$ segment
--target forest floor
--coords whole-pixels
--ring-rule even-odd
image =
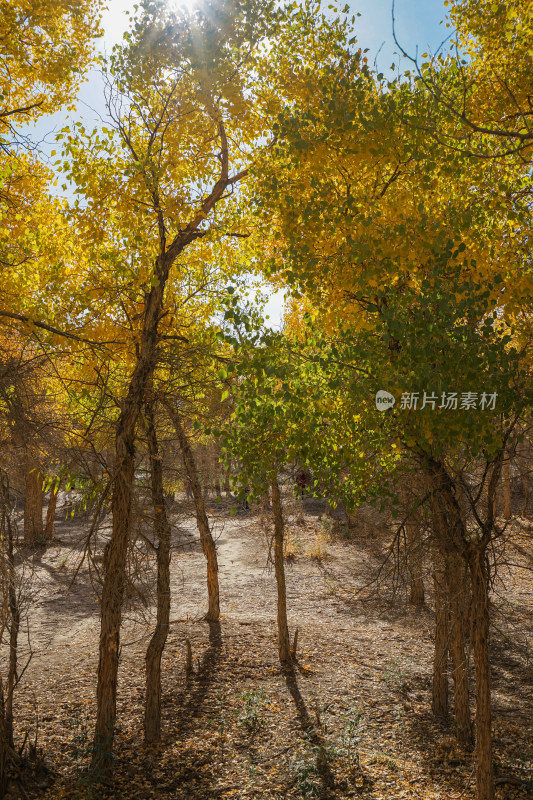
[[[257,510],[232,517],[227,508],[210,508],[219,557],[222,618],[218,625],[200,621],[206,609],[205,561],[200,549],[191,508],[173,519],[172,598],[171,627],[163,662],[163,739],[157,747],[143,745],[144,654],[153,624],[153,605],[144,593],[153,571],[143,568],[143,548],[139,545],[141,580],[132,578],[123,629],[118,699],[114,782],[102,788],[89,783],[85,774],[94,719],[99,625],[99,609],[93,584],[102,557],[99,549],[92,565],[85,560],[72,581],[84,550],[88,524],[57,518],[54,544],[25,554],[29,631],[21,634],[20,665],[24,665],[31,647],[33,655],[15,695],[15,742],[33,752],[19,781],[12,782],[9,797],[126,800],[216,800],[227,798],[369,798],[474,798],[473,754],[458,747],[450,724],[437,722],[430,713],[433,615],[429,591],[426,605],[418,609],[406,604],[406,592],[390,560],[380,570],[387,549],[371,515],[362,517],[355,531],[334,534],[319,502],[306,499],[304,515],[299,501],[294,501],[288,527],[287,591],[291,635],[299,628],[295,676],[285,676],[278,667],[275,578],[268,560],[270,532]],[[498,555],[501,562],[494,590],[492,643],[495,771],[498,778],[511,779],[497,787],[498,800],[533,796],[533,649],[532,528],[526,520],[517,520],[511,544]],[[189,676],[185,670],[185,639],[191,642],[194,670]]]

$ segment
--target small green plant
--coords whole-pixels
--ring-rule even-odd
[[[319,796],[320,792],[320,786],[317,779],[318,775],[316,764],[308,759],[302,755],[290,762],[289,769],[300,794],[300,797],[305,799]]]
[[[363,737],[365,726],[362,711],[356,707],[351,707],[343,715],[344,725],[344,729],[342,733],[342,747],[347,759],[349,771],[352,773],[360,767],[360,759],[358,747]]]
[[[73,733],[70,743],[69,759],[75,770],[76,776],[76,784],[79,792],[78,796],[84,800],[96,800],[100,797],[98,786],[103,776],[89,769],[89,764],[93,753],[97,752],[98,745],[94,744],[91,739],[87,722],[78,714],[66,720],[67,724]],[[105,751],[104,757],[114,761],[114,754]]]
[[[242,701],[242,707],[237,713],[237,720],[240,726],[249,731],[257,730],[265,724],[265,720],[261,718],[261,710],[267,701],[264,694],[261,690],[247,690],[240,694]]]
[[[400,731],[405,731],[406,725],[405,718],[405,714],[403,706],[397,703],[394,707],[394,716],[397,724]]]
[[[254,763],[250,762],[246,765],[250,779],[254,779],[257,775],[258,773],[258,769],[257,767]],[[253,785],[253,780],[252,783]]]
[[[383,674],[383,679],[392,690],[399,692],[404,692],[408,690],[411,684],[413,668],[413,660],[395,659],[388,664]]]
[[[73,733],[70,743],[69,752],[69,759],[75,768],[78,776],[86,769],[88,760],[92,752],[92,744],[90,740],[88,724],[78,715],[67,719],[66,723]]]
[[[523,787],[529,790],[533,789],[533,754],[531,750],[523,753],[517,758],[511,760],[510,764],[513,769],[517,771],[522,782]]]

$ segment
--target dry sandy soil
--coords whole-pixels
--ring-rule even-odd
[[[299,628],[297,668],[293,677],[283,676],[277,663],[275,579],[268,562],[269,532],[256,511],[231,517],[226,509],[210,509],[219,553],[222,619],[219,626],[200,621],[206,609],[205,567],[190,507],[174,518],[171,631],[163,661],[163,740],[157,748],[142,745],[142,726],[144,654],[153,622],[153,606],[144,594],[154,575],[145,563],[143,580],[132,583],[123,627],[114,782],[101,788],[87,782],[85,773],[95,709],[99,609],[86,560],[71,583],[85,546],[87,523],[57,519],[55,543],[47,548],[24,553],[29,591],[29,633],[21,636],[20,662],[24,665],[30,642],[33,655],[17,692],[15,707],[16,742],[21,745],[26,735],[26,766],[20,780],[11,784],[10,797],[193,800],[232,798],[474,798],[473,754],[457,747],[450,724],[435,722],[430,713],[433,612],[429,591],[427,605],[417,610],[405,603],[406,591],[388,562],[378,583],[370,583],[383,559],[384,546],[371,517],[363,517],[351,538],[331,537],[319,503],[306,500],[304,516],[290,518],[287,576],[290,629]],[[498,798],[524,799],[533,793],[533,651],[532,532],[525,519],[517,524],[513,547],[508,546],[494,593],[494,626],[492,638],[495,760],[497,776],[511,780],[498,786]],[[185,672],[185,638],[192,644],[194,671],[189,677]],[[94,561],[101,565],[101,550]]]

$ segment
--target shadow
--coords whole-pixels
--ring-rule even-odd
[[[222,660],[223,641],[220,623],[206,623],[209,627],[208,645],[194,672],[187,676],[185,685],[181,691],[175,693],[164,689],[162,730],[167,732],[163,734],[161,743],[154,745],[146,745],[139,750],[134,768],[128,758],[119,759],[114,771],[113,796],[120,800],[129,800],[136,785],[136,770],[140,770],[157,784],[162,797],[172,796],[173,800],[190,800],[194,797],[211,800],[220,796],[215,784],[213,769],[219,754],[214,744],[207,740],[199,750],[194,737],[202,737],[204,722],[210,720],[209,693]],[[167,759],[164,743],[177,740],[180,744],[179,755],[174,759],[172,773],[165,767]],[[138,750],[138,742],[131,740],[130,747]],[[125,787],[124,793],[120,793],[121,787]],[[165,778],[160,777],[163,770]]]
[[[223,642],[220,622],[208,622],[209,628],[208,645],[201,659],[198,663],[196,672],[188,675],[184,690],[172,696],[172,705],[178,709],[178,717],[180,722],[178,735],[182,738],[192,729],[197,719],[204,711],[203,707],[205,698],[213,681],[216,670],[222,660],[222,650]]]
[[[173,522],[172,528],[171,547],[173,552],[202,553],[199,535],[195,523],[189,527],[182,524],[177,524]]]
[[[49,618],[56,620],[58,612],[62,612],[79,621],[88,617],[99,616],[100,608],[95,595],[94,577],[89,574],[86,565],[77,573],[75,581],[72,581],[74,570],[79,562],[74,560],[75,552],[81,560],[83,550],[72,547],[62,559],[55,559],[55,564],[47,561],[50,557],[50,549],[42,547],[31,551],[30,556],[20,561],[30,573],[40,569],[41,577],[37,583],[41,583],[46,575],[52,583],[47,587],[42,586],[32,590],[36,592],[38,596],[42,593],[44,597],[39,597],[38,602],[45,620]],[[67,558],[74,559],[67,567]]]
[[[296,714],[302,733],[302,738],[308,742],[314,750],[316,759],[316,771],[322,784],[321,797],[336,797],[335,788],[335,780],[329,764],[326,743],[310,717],[307,707],[299,689],[295,674],[291,671],[285,673],[285,679],[288,690],[295,704]]]

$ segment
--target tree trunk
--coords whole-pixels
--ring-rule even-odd
[[[457,738],[463,744],[471,743],[472,729],[469,696],[469,676],[465,642],[465,620],[468,607],[464,560],[454,548],[447,529],[450,519],[445,511],[437,507],[438,497],[432,497],[432,518],[434,538],[434,557],[436,561],[435,573],[436,625],[435,660],[433,708],[435,714],[441,716],[447,712],[448,704],[448,684],[447,675],[439,674],[439,669],[445,665],[448,659],[443,649],[448,650],[451,657],[454,686],[454,714]]]
[[[284,542],[284,523],[280,492],[277,476],[274,475],[271,482],[272,492],[272,504],[274,520],[274,560],[277,589],[277,613],[279,658],[283,669],[290,669],[292,664],[287,616],[286,588],[283,556]]]
[[[207,450],[205,446],[200,447],[200,453],[198,461],[200,465],[199,474],[199,481],[202,488],[203,498],[204,504],[207,501],[209,493],[209,481],[210,477],[209,472],[209,460]]]
[[[510,462],[509,453],[506,451],[502,467],[503,492],[504,498],[504,515],[505,519],[511,519],[511,496],[510,473]]]
[[[4,574],[4,581],[3,614],[2,625],[9,629],[9,649],[7,683],[7,695],[4,694],[4,685],[0,675],[0,793],[2,797],[7,784],[10,753],[14,748],[13,729],[13,701],[17,678],[18,635],[20,626],[20,610],[16,584],[16,572],[14,558],[14,531],[11,522],[9,506],[9,482],[7,474],[2,470],[0,474],[0,504],[1,514],[0,535],[5,549],[3,555],[5,562],[3,566]]]
[[[523,508],[521,514],[522,516],[526,516],[529,502],[529,469],[527,468],[525,469],[518,465],[522,485],[522,489],[524,497],[524,501]]]
[[[104,579],[101,603],[101,620],[97,690],[97,712],[91,768],[94,777],[99,778],[109,775],[112,770],[112,751],[116,718],[117,679],[119,660],[120,635],[127,555],[129,546],[133,500],[133,483],[135,463],[135,451],[134,446],[136,423],[152,373],[156,349],[158,323],[161,310],[166,274],[160,271],[160,282],[147,295],[141,340],[137,359],[117,423],[115,438],[115,464],[112,500],[112,530],[110,539],[105,549],[104,562]]]
[[[420,606],[424,605],[425,595],[425,590],[423,578],[423,556],[421,544],[421,533],[419,523],[414,519],[409,518],[406,522],[407,545],[408,561],[408,568],[410,580],[410,586],[409,603],[415,605]]]
[[[8,606],[9,610],[9,657],[8,662],[7,689],[5,700],[5,731],[10,747],[14,748],[13,729],[13,708],[14,694],[18,678],[17,670],[18,650],[18,637],[20,626],[20,608],[16,582],[16,573],[14,557],[14,544],[13,527],[8,513],[6,517],[7,547]],[[9,495],[7,485],[3,493],[6,500]]]
[[[220,176],[194,216],[185,227],[181,228],[171,243],[167,243],[164,219],[156,192],[153,196],[154,208],[157,212],[160,241],[160,252],[154,265],[152,287],[145,295],[144,311],[141,334],[136,345],[136,361],[116,425],[114,477],[112,501],[113,525],[104,560],[104,580],[101,604],[101,622],[97,692],[97,712],[91,769],[93,778],[108,775],[111,771],[111,754],[114,736],[118,663],[126,562],[130,536],[133,484],[135,461],[134,443],[136,423],[153,370],[156,356],[158,326],[163,306],[164,291],[171,266],[187,246],[200,236],[199,226],[223,196],[228,185],[228,146],[224,124],[220,119],[218,126],[221,148],[221,167]]]
[[[147,403],[146,408],[146,425],[151,467],[151,490],[154,515],[154,528],[158,542],[157,555],[157,611],[156,626],[146,652],[146,681],[144,727],[145,741],[149,743],[159,741],[161,736],[161,659],[169,631],[170,605],[170,552],[171,530],[167,515],[163,485],[162,461],[159,451],[152,404]]]
[[[225,471],[224,478],[224,485],[225,495],[227,499],[231,496],[230,475],[231,471],[231,467],[229,465]]]
[[[43,539],[43,527],[42,510],[43,502],[43,478],[38,463],[32,458],[26,459],[25,482],[24,515],[24,544],[30,546],[35,546],[37,540]]]
[[[215,494],[217,499],[221,497],[221,483],[220,479],[221,475],[221,446],[219,440],[216,440],[213,446],[212,460],[213,470],[213,481]]]
[[[457,738],[463,744],[470,744],[472,740],[472,726],[470,710],[468,661],[465,644],[465,622],[468,602],[467,597],[465,567],[464,561],[456,554],[450,554],[446,560],[446,580],[450,613],[450,637],[449,648],[452,662],[454,686],[454,713]]]
[[[53,483],[50,492],[50,496],[48,504],[45,528],[44,533],[45,538],[49,540],[53,538],[54,526],[57,503],[59,488],[59,481]]]
[[[423,578],[423,554],[421,540],[421,533],[419,520],[416,514],[415,495],[410,484],[404,484],[401,489],[402,504],[407,517],[405,522],[406,540],[406,550],[407,566],[410,584],[409,603],[420,607],[424,604],[425,594]]]
[[[425,589],[423,579],[420,575],[416,576],[411,575],[409,602],[410,604],[418,606],[423,606],[425,601]]]
[[[216,550],[216,546],[211,533],[205,507],[204,499],[192,450],[179,416],[168,403],[166,406],[176,431],[186,470],[190,480],[195,504],[197,525],[200,536],[201,547],[207,562],[208,611],[205,617],[206,621],[215,622],[219,621],[220,615],[219,597],[218,566]]]
[[[472,632],[476,685],[476,770],[477,800],[494,800],[494,780],[492,759],[490,670],[488,646],[489,632],[488,571],[486,561],[486,551],[493,528],[494,519],[492,514],[494,498],[501,462],[495,461],[488,485],[486,499],[486,519],[483,524],[481,542],[469,541],[455,496],[453,482],[440,462],[433,460],[428,463],[430,478],[433,482],[432,503],[432,515],[437,522],[435,529],[445,551],[457,553],[469,566],[472,597]]]
[[[0,798],[3,798],[7,787],[10,749],[10,738],[8,734],[3,679],[0,673]],[[1,543],[6,541],[9,523],[9,488],[7,476],[2,470],[0,474],[0,499],[1,525],[0,529]],[[3,585],[4,595],[2,599],[2,626],[5,626],[9,617],[9,597],[10,569],[8,549],[1,555],[8,562],[2,565],[2,571],[7,573],[8,588],[6,593],[5,580]]]
[[[444,568],[438,553],[434,550],[433,556],[434,562],[435,617],[435,636],[432,685],[432,711],[436,716],[445,717],[448,712],[448,646],[449,616],[446,592]]]
[[[488,571],[485,558],[485,547],[473,546],[469,556],[469,565],[472,588],[472,611],[473,644],[476,684],[476,778],[477,800],[494,800],[495,795],[492,753],[491,722],[491,681],[488,644],[489,632]]]
[[[10,749],[8,736],[6,731],[5,716],[4,691],[2,678],[0,674],[0,798],[3,798],[7,787]]]

